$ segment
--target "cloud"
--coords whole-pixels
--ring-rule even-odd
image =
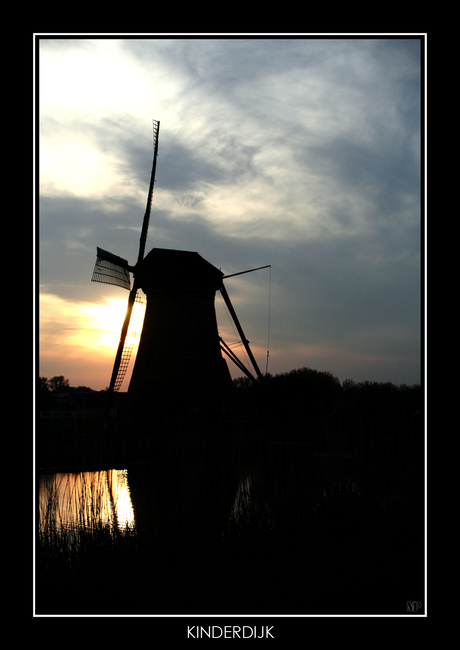
[[[132,261],[136,260],[152,162],[152,117],[161,121],[157,173],[147,248],[158,247],[195,250],[226,273],[272,264],[271,327],[273,348],[271,355],[277,372],[306,364],[358,379],[384,378],[388,367],[388,381],[400,374],[408,384],[418,380],[421,367],[416,353],[420,342],[420,43],[417,39],[278,38],[91,39],[45,40],[41,43],[40,116],[41,193],[39,219],[40,282],[44,291],[64,300],[90,304],[126,294],[121,289],[90,283],[97,245]],[[255,345],[265,357],[268,305],[268,270],[228,281],[228,290]]]

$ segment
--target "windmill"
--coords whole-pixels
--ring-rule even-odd
[[[109,412],[114,392],[118,391],[125,375],[132,347],[127,338],[134,307],[144,292],[148,298],[140,342],[128,392],[132,409],[136,411],[155,408],[158,403],[178,394],[189,396],[189,403],[199,404],[199,391],[211,399],[231,386],[230,374],[222,353],[232,360],[243,373],[256,383],[263,384],[263,378],[222,280],[239,274],[225,275],[195,252],[154,248],[144,257],[148,226],[150,217],[158,151],[159,121],[154,121],[154,154],[147,203],[142,226],[138,258],[135,266],[130,266],[127,260],[97,247],[97,258],[92,280],[122,287],[129,291],[128,302],[110,382],[105,414]],[[214,304],[216,291],[221,294],[254,369],[255,376],[246,367],[219,335]],[[130,273],[135,277],[131,287]]]

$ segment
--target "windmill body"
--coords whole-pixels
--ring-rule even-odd
[[[147,305],[139,347],[128,392],[128,402],[131,413],[155,416],[167,409],[173,409],[187,412],[214,409],[231,388],[231,380],[229,371],[221,350],[215,310],[215,294],[222,284],[223,273],[195,252],[154,248],[136,268],[135,281],[147,296]]]

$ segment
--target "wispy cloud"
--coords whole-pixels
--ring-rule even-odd
[[[194,250],[227,273],[264,264],[272,264],[272,335],[274,372],[309,365],[355,379],[419,381],[420,305],[420,42],[416,39],[369,38],[103,39],[41,40],[40,67],[40,280],[47,292],[64,300],[94,303],[125,295],[121,290],[89,283],[97,244],[130,260],[135,259],[148,186],[152,154],[152,117],[161,121],[159,154],[153,211],[147,246]],[[267,277],[251,275],[229,287],[241,301],[243,321],[252,332],[261,333],[254,346],[265,347]],[[251,301],[243,300],[243,287]]]

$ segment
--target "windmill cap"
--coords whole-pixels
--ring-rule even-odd
[[[217,290],[222,283],[223,272],[218,269],[208,262],[196,252],[166,249],[153,248],[140,264],[136,265],[135,274],[136,280],[142,288],[178,285],[184,286],[209,287]]]

